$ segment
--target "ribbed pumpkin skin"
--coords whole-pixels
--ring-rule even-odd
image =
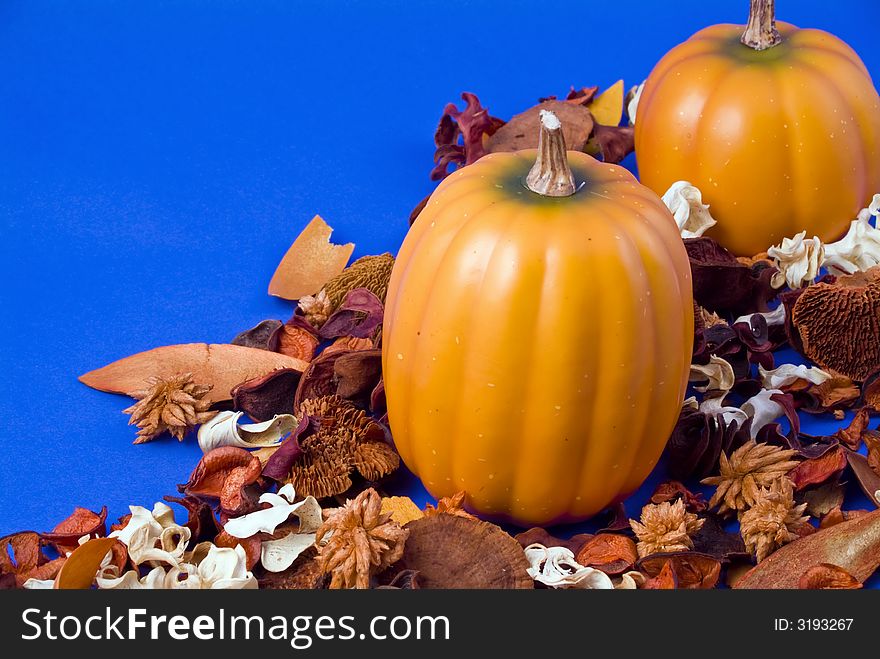
[[[576,183],[586,182],[573,197],[543,198],[520,184],[536,157],[534,150],[490,155],[448,177],[436,190],[403,242],[390,280],[383,329],[383,370],[391,429],[401,457],[434,497],[443,497],[465,489],[469,506],[478,513],[527,525],[588,518],[637,488],[655,465],[678,415],[686,383],[693,339],[692,287],[687,256],[674,221],[660,199],[622,168],[600,163],[581,153],[568,153]]]
[[[753,255],[803,230],[828,242],[838,239],[875,192],[880,191],[880,100],[864,64],[850,47],[829,33],[777,23],[783,42],[760,53],[738,42],[744,26],[718,25],[704,29],[666,54],[649,76],[638,105],[634,138],[641,182],[662,195],[676,180],[687,180],[700,188],[718,224],[707,233],[738,255]]]

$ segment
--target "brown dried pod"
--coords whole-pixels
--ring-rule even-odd
[[[862,588],[862,584],[844,569],[832,564],[824,563],[812,567],[805,571],[799,580],[798,585],[798,589],[858,589]]]
[[[234,409],[245,412],[253,420],[259,422],[271,420],[275,415],[284,414],[293,414],[295,397],[302,373],[294,369],[280,369],[263,376],[246,381],[236,386],[232,391]]]
[[[302,402],[311,399],[336,394],[335,365],[336,360],[348,353],[343,351],[337,351],[330,353],[322,353],[311,362],[303,373],[294,398],[294,414],[299,415]]]
[[[866,406],[858,410],[850,424],[845,428],[839,429],[834,436],[842,443],[852,450],[857,451],[861,445],[863,436],[868,427],[870,421],[869,408]]]
[[[404,528],[409,531],[402,558],[391,568],[389,578],[404,570],[417,570],[420,575],[420,586],[427,589],[531,589],[535,584],[527,572],[529,564],[521,545],[498,526],[480,520],[445,514],[427,516],[409,523]]]
[[[330,575],[325,575],[317,558],[317,549],[311,546],[299,556],[290,567],[281,572],[274,573],[257,566],[254,573],[258,580],[260,589],[285,590],[309,590],[326,589],[330,581]]]
[[[99,514],[84,508],[76,507],[73,513],[67,518],[54,527],[53,532],[40,534],[42,541],[52,544],[60,552],[70,551],[79,546],[79,539],[84,536],[97,537],[106,535],[106,527],[107,507],[103,506]]]
[[[576,555],[579,551],[588,541],[594,537],[592,534],[577,534],[568,539],[564,539],[558,538],[550,534],[546,529],[539,527],[533,527],[514,536],[514,537],[524,549],[532,544],[540,544],[546,547],[565,547],[571,551]]]
[[[792,311],[792,322],[799,335],[805,356],[822,367],[836,371],[857,381],[863,381],[880,368],[880,265],[866,271],[839,277],[832,283],[822,282],[809,286],[797,300]]]
[[[257,474],[255,478],[248,482],[254,482],[263,469],[259,459],[244,449],[230,446],[226,446],[213,449],[202,457],[190,476],[187,483],[178,486],[179,491],[191,495],[215,498],[220,498],[226,479],[235,468],[245,468],[245,473]]]
[[[213,540],[220,531],[212,507],[197,497],[182,497],[164,496],[163,500],[177,504],[183,507],[188,513],[188,518],[184,526],[190,529],[191,537],[188,546],[190,550],[202,541]]]
[[[214,544],[218,547],[234,548],[239,545],[244,549],[247,560],[247,568],[252,569],[261,559],[262,539],[261,534],[256,534],[248,538],[238,538],[230,535],[224,530],[222,530],[212,539]]]
[[[491,153],[498,152],[516,151],[524,149],[537,148],[541,124],[540,113],[545,110],[554,112],[561,122],[566,145],[569,150],[584,151],[595,125],[591,112],[582,105],[553,100],[548,100],[512,117],[506,124],[497,129],[489,139],[487,151]]]
[[[841,523],[796,540],[780,548],[751,570],[734,587],[739,589],[758,588],[770,588],[774,589],[797,588],[801,576],[808,568],[821,563],[830,563],[845,569],[858,581],[863,582],[874,573],[880,564],[880,509],[867,515]]]
[[[314,334],[303,327],[298,325],[285,324],[278,329],[277,336],[277,345],[276,352],[307,362],[312,361],[319,344],[319,340]]]
[[[337,386],[336,394],[344,398],[354,401],[368,401],[372,393],[382,376],[382,351],[377,349],[357,350],[341,354],[334,364],[334,374]]]

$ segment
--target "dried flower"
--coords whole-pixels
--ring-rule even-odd
[[[321,546],[319,558],[323,572],[332,574],[330,589],[354,588],[363,589],[369,588],[371,575],[386,568],[401,558],[409,532],[390,520],[390,514],[381,514],[382,501],[380,495],[371,487],[347,502],[343,507],[331,510],[326,520],[317,532],[316,543]]]
[[[768,371],[759,365],[759,373],[764,389],[780,389],[785,386],[794,384],[800,381],[807,382],[818,385],[832,378],[831,374],[816,367],[808,367],[804,365],[783,364],[776,368]]]
[[[581,565],[576,561],[573,553],[567,548],[558,546],[552,547],[546,547],[540,544],[532,544],[523,550],[530,565],[528,573],[536,581],[552,588],[596,589],[613,589],[614,585],[609,577],[605,573],[598,569]]]
[[[768,488],[760,488],[755,497],[753,505],[740,516],[740,532],[747,547],[759,563],[778,548],[799,536],[793,530],[809,521],[809,517],[802,515],[808,504],[795,504],[792,484],[787,477],[782,476],[773,481]]]
[[[760,489],[768,487],[776,480],[780,479],[790,470],[798,465],[798,461],[790,459],[798,452],[751,440],[728,456],[723,452],[719,459],[720,475],[703,479],[701,483],[718,486],[709,503],[710,507],[718,506],[721,515],[733,510],[740,511],[754,505]]]
[[[679,499],[672,503],[648,504],[642,509],[640,523],[630,519],[630,526],[638,538],[637,549],[640,557],[662,552],[686,551],[694,546],[690,536],[696,533],[704,522],[694,514],[687,512],[683,501]]]
[[[702,203],[702,194],[698,188],[687,181],[674,182],[663,196],[662,200],[672,214],[683,238],[692,238],[700,236],[717,223],[709,212],[709,206]]]
[[[356,260],[341,273],[326,283],[324,290],[334,310],[339,306],[349,292],[358,288],[365,288],[371,291],[380,301],[384,302],[392,269],[396,258],[389,253],[379,255],[362,257]]]
[[[316,295],[308,295],[300,298],[298,302],[299,309],[303,314],[307,322],[315,328],[319,328],[324,324],[335,308],[327,294],[326,289],[322,288]]]
[[[148,388],[134,393],[133,397],[137,398],[138,402],[122,411],[132,416],[128,425],[138,425],[136,444],[148,442],[167,431],[181,442],[188,431],[212,418],[217,413],[209,410],[211,402],[203,397],[212,389],[211,385],[199,385],[193,382],[192,372],[168,378],[154,377],[147,379]]]
[[[863,381],[880,367],[880,265],[862,273],[838,277],[834,283],[820,282],[806,289],[795,302],[791,317],[805,356],[824,368],[832,370],[858,381]]]
[[[872,226],[869,221],[871,214],[869,210],[860,214],[858,219],[852,221],[847,234],[840,240],[825,246],[825,261],[823,265],[835,274],[852,274],[858,271],[864,271],[880,263],[880,230]]]
[[[824,260],[824,246],[819,238],[806,239],[806,231],[802,231],[792,238],[784,238],[781,244],[768,249],[768,256],[772,258],[779,271],[772,281],[777,288],[785,284],[794,289],[800,288],[809,284],[816,278]]]
[[[734,386],[736,379],[730,362],[711,354],[709,363],[704,365],[700,364],[691,364],[689,379],[692,382],[707,382],[703,385],[693,387],[698,391],[702,392],[711,391],[718,391],[725,392],[730,390]]]
[[[635,125],[638,105],[646,82],[644,81],[637,86],[632,87],[628,92],[626,96],[626,110],[630,125]]]

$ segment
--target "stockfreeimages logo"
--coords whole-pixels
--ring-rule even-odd
[[[153,615],[142,608],[127,609],[123,614],[115,614],[110,606],[102,614],[85,617],[70,615],[59,616],[48,610],[29,608],[22,611],[22,622],[25,627],[20,639],[27,641],[36,640],[155,640],[167,638],[175,640],[262,640],[287,641],[293,649],[309,649],[315,641],[376,640],[450,640],[450,622],[446,616],[373,616],[363,631],[357,632],[355,616],[262,616],[226,615],[225,609],[220,609],[215,616]]]

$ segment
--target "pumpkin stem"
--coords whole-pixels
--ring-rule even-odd
[[[748,23],[740,40],[743,44],[757,51],[761,51],[778,45],[783,39],[776,28],[775,13],[775,0],[750,0],[750,11]]]
[[[538,153],[535,163],[526,177],[525,182],[526,187],[535,193],[545,196],[559,197],[572,195],[577,190],[572,173],[568,163],[564,136],[561,123],[553,112],[541,109],[541,130],[539,136]]]

